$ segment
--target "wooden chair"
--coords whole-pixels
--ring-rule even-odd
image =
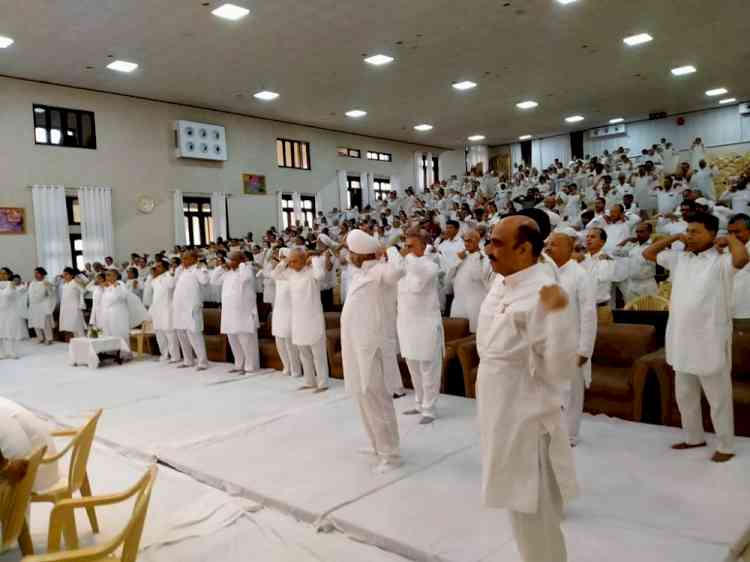
[[[46,451],[46,447],[44,445],[32,453],[28,460],[28,466],[26,474],[22,480],[14,485],[6,483],[0,483],[0,540],[0,553],[13,548],[13,544],[17,541],[21,551],[25,555],[33,554],[33,548],[26,515],[31,498],[31,492],[37,473],[40,464]]]
[[[642,311],[646,310],[651,311],[668,311],[669,309],[670,301],[664,297],[651,295],[643,295],[633,300],[625,306],[625,310],[633,310]]]
[[[70,500],[77,491],[83,498],[90,497],[92,493],[87,471],[87,465],[97,425],[103,410],[99,409],[95,414],[84,426],[77,430],[66,430],[52,433],[56,437],[72,437],[71,441],[56,455],[42,460],[42,465],[57,461],[70,452],[70,461],[68,475],[50,488],[37,493],[32,493],[31,502],[50,502],[57,505],[64,500]],[[75,519],[71,510],[69,519],[65,521],[64,532],[67,545],[69,549],[78,549],[78,540]],[[87,515],[93,532],[98,534],[99,528],[95,511],[93,506],[86,506]]]
[[[93,562],[97,561],[128,562],[135,562],[136,560],[154,483],[157,475],[157,467],[153,464],[135,485],[126,491],[118,494],[77,499],[67,499],[57,503],[51,512],[48,541],[48,554],[24,557],[22,562]],[[79,549],[60,552],[60,544],[61,534],[64,534],[69,520],[74,519],[74,510],[82,508],[88,511],[98,507],[124,502],[136,495],[132,515],[125,528],[110,541],[103,544]],[[121,552],[119,558],[113,553],[120,548]]]

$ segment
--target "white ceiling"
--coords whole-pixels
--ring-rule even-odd
[[[718,101],[705,97],[705,90],[723,85],[740,101],[750,97],[750,21],[747,0],[581,0],[565,6],[551,0],[232,0],[251,9],[251,15],[237,22],[222,21],[209,13],[224,1],[182,0],[3,0],[0,4],[0,34],[15,38],[15,44],[0,52],[0,74],[188,104],[386,138],[445,147],[464,146],[467,136],[482,132],[490,145],[511,142],[523,134],[546,135],[605,124],[609,118],[640,119],[654,111],[679,112],[715,106]],[[138,71],[126,76],[106,69],[110,56],[140,63]],[[621,38],[644,31],[654,35],[654,42],[635,48],[625,47]],[[363,56],[382,52],[396,57],[395,63],[377,68],[362,63]],[[694,64],[699,72],[679,79],[670,76],[671,67]],[[282,94],[275,102],[257,102],[251,94],[264,88]],[[480,84],[474,91],[456,92],[450,83],[468,79]],[[532,111],[518,111],[514,103],[526,99],[538,100],[541,106]],[[353,108],[368,110],[366,118],[352,121],[343,114]],[[581,113],[587,120],[575,126],[563,124],[564,116]],[[424,121],[436,127],[429,133],[416,133],[411,127]]]

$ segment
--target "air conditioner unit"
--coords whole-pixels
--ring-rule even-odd
[[[739,114],[742,115],[750,115],[750,103],[743,103],[739,105]]]
[[[176,157],[217,161],[227,161],[227,153],[226,134],[224,126],[220,126],[189,121],[181,120],[175,122],[175,139]]]
[[[619,124],[611,125],[589,130],[589,138],[600,138],[626,134],[627,129],[626,124]]]

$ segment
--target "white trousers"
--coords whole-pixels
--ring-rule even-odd
[[[424,416],[435,417],[435,407],[440,393],[442,370],[442,350],[438,348],[436,357],[430,361],[422,361],[407,359],[407,363],[411,377],[415,393],[415,397],[417,408]]]
[[[578,438],[583,410],[584,404],[585,382],[582,368],[577,368],[572,378],[569,389],[564,392],[564,405],[565,417],[569,436],[571,443],[576,443]]]
[[[356,393],[364,426],[372,447],[380,458],[392,461],[400,457],[399,447],[400,443],[398,425],[392,395],[386,387],[386,383],[383,371],[382,355],[377,354],[374,360],[372,376],[365,392]]]
[[[235,367],[248,373],[260,370],[260,360],[257,333],[238,333],[236,334],[228,334],[228,339],[235,361]]]
[[[208,362],[204,338],[202,332],[192,332],[185,330],[178,330],[176,331],[183,357],[183,364],[190,366],[195,366],[195,358],[197,355],[198,367],[208,367]]]
[[[539,483],[539,503],[536,513],[529,514],[513,511],[509,511],[513,534],[523,562],[566,562],[567,555],[564,537],[561,528],[561,524],[563,517],[563,503],[561,493],[552,466],[549,453],[550,441],[550,435],[540,435],[539,454],[540,478]]]
[[[718,439],[717,452],[730,454],[734,453],[734,426],[732,385],[730,372],[728,368],[722,372],[707,376],[698,376],[682,372],[676,372],[675,387],[676,400],[679,409],[687,444],[698,444],[705,441],[703,425],[701,401],[701,387],[709,403],[711,419]]]
[[[319,388],[327,388],[329,384],[329,373],[327,357],[326,340],[324,336],[315,344],[307,346],[296,346],[298,350],[303,369],[305,386],[311,386]]]
[[[0,358],[13,358],[17,357],[16,349],[17,343],[16,339],[4,338],[0,338]]]
[[[283,365],[284,373],[285,374],[295,377],[301,376],[302,372],[299,355],[297,347],[293,345],[290,338],[277,336],[275,339],[277,350]]]
[[[45,324],[43,329],[39,328],[34,328],[36,334],[36,338],[39,343],[46,341],[52,342],[54,340],[53,333],[53,327],[54,323],[52,315],[47,315],[45,318]]]
[[[157,342],[161,355],[161,360],[166,361],[171,360],[175,362],[181,359],[180,347],[177,334],[174,330],[155,330]]]
[[[398,363],[396,348],[397,348],[397,342],[396,338],[390,338],[386,337],[386,342],[383,348],[383,366],[384,370],[386,387],[391,395],[398,394],[404,394],[405,392]]]

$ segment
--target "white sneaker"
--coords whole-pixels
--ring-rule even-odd
[[[400,459],[385,459],[381,460],[379,464],[375,467],[374,472],[377,474],[385,474],[390,472],[402,466],[404,462]]]

